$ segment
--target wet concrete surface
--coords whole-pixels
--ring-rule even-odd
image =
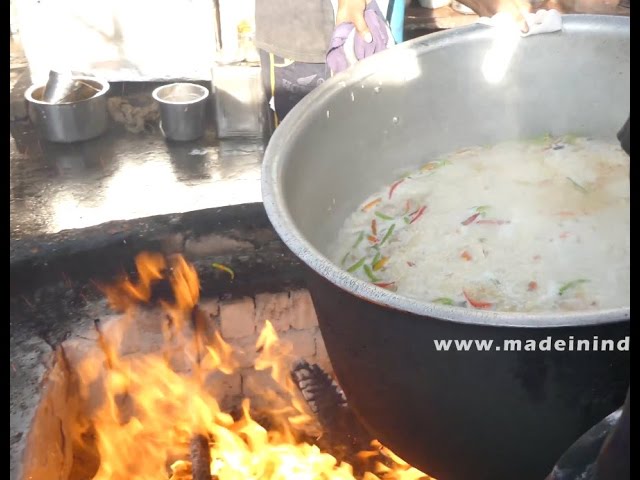
[[[167,143],[157,128],[151,133],[130,134],[121,125],[113,124],[108,132],[100,138],[77,144],[55,144],[39,139],[29,121],[11,123],[10,148],[10,217],[11,241],[17,241],[30,236],[54,233],[62,230],[88,227],[115,220],[125,220],[155,215],[184,212],[222,206],[261,201],[260,186],[260,169],[265,143],[259,139],[218,140],[212,131],[198,141],[182,143]]]

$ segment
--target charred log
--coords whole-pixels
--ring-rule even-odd
[[[291,377],[324,430],[324,434],[317,442],[320,447],[333,455],[340,461],[347,459],[354,459],[359,452],[366,450],[370,450],[373,439],[366,431],[347,404],[346,398],[342,390],[332,378],[317,365],[301,360],[292,365]]]
[[[193,480],[212,480],[210,468],[211,461],[208,437],[199,434],[194,436],[191,440],[190,445],[190,456],[192,468],[192,476]]]

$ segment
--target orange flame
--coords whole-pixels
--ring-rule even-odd
[[[83,403],[92,406],[89,425],[79,424],[82,433],[92,430],[100,460],[93,480],[191,480],[193,475],[189,454],[191,441],[196,434],[209,438],[210,474],[216,480],[314,480],[318,479],[355,480],[353,468],[303,439],[305,428],[310,428],[314,422],[289,375],[289,368],[293,359],[291,344],[280,341],[270,321],[266,323],[257,340],[255,370],[269,372],[281,392],[262,391],[270,406],[268,430],[252,417],[249,400],[243,400],[241,414],[237,420],[222,409],[218,393],[205,387],[209,375],[231,375],[239,368],[234,349],[216,331],[206,339],[196,320],[200,287],[195,269],[182,256],[166,260],[161,255],[141,254],[136,260],[139,280],[124,279],[115,286],[103,287],[111,305],[125,311],[124,319],[108,330],[100,332],[100,349],[95,355],[87,355],[77,367]],[[160,318],[165,343],[161,352],[120,356],[117,346],[126,336],[125,329],[136,321],[139,305],[149,301],[153,283],[168,276],[176,301],[161,303],[168,320]],[[364,473],[362,480],[388,479],[415,480],[429,477],[408,465],[378,444],[373,444],[371,453],[362,452],[361,459],[383,451],[388,464],[377,463],[372,471]],[[188,374],[175,372],[168,359],[177,352],[188,365]]]

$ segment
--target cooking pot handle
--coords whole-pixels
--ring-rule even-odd
[[[630,157],[630,115],[622,128],[618,133],[617,137],[622,147]]]
[[[578,439],[561,457],[546,480],[629,480],[630,446],[630,396],[628,391],[624,406],[608,416]]]
[[[627,395],[621,416],[614,427],[612,432],[607,437],[601,449],[597,460],[595,473],[597,480],[625,480],[630,478],[630,391],[628,390]]]

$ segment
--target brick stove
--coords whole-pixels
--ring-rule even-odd
[[[84,359],[104,353],[101,340],[118,337],[117,350],[123,360],[133,360],[163,348],[163,311],[156,303],[137,312],[135,322],[123,325],[123,315],[116,315],[95,283],[110,284],[124,271],[134,273],[133,258],[142,251],[160,251],[168,258],[182,254],[194,266],[200,280],[201,292],[197,308],[204,336],[210,341],[218,334],[233,351],[238,364],[232,372],[216,371],[206,375],[203,388],[215,396],[224,411],[237,411],[242,399],[247,397],[255,410],[277,407],[277,398],[264,392],[287,396],[268,371],[254,368],[260,352],[255,347],[268,319],[280,341],[291,346],[290,356],[298,361],[292,376],[317,421],[310,437],[325,436],[317,445],[341,459],[360,450],[346,452],[339,443],[351,443],[351,449],[370,441],[340,397],[341,393],[328,375],[332,370],[309,293],[303,288],[301,266],[273,232],[260,204],[108,224],[80,231],[72,231],[12,246],[11,311],[11,480],[76,480],[93,478],[98,458],[73,441],[72,427],[78,418],[91,417],[92,401],[79,401],[77,375]],[[179,350],[177,355],[169,354],[172,371],[187,375],[191,367]],[[232,282],[227,273],[211,267],[213,262],[229,265],[236,274]],[[161,299],[169,295],[161,284],[154,295]]]
[[[321,365],[324,372],[331,372],[331,366],[320,334],[311,300],[306,290],[295,290],[290,292],[264,293],[233,300],[203,300],[199,305],[200,312],[206,320],[205,332],[208,337],[217,331],[232,349],[239,364],[237,371],[227,374],[217,371],[206,374],[205,389],[218,400],[225,411],[235,411],[246,397],[254,408],[269,408],[274,401],[274,397],[265,397],[264,392],[281,392],[268,370],[258,371],[253,367],[258,353],[255,346],[266,320],[270,320],[281,340],[292,346],[292,355],[307,363]],[[75,330],[69,337],[56,347],[48,363],[50,369],[46,374],[22,452],[21,474],[24,479],[77,480],[86,478],[84,468],[95,468],[96,459],[71,443],[73,424],[76,416],[91,415],[83,410],[92,406],[79,405],[77,387],[74,377],[82,362],[89,355],[101,355],[97,332],[89,319],[83,319],[84,328]],[[118,350],[124,360],[160,350],[163,344],[162,320],[165,316],[159,307],[140,312],[134,322],[125,327]],[[124,320],[119,316],[104,313],[100,317],[100,330],[107,338]],[[189,372],[189,366],[177,350],[171,360],[172,370],[186,376]],[[92,308],[105,308],[103,303]]]

